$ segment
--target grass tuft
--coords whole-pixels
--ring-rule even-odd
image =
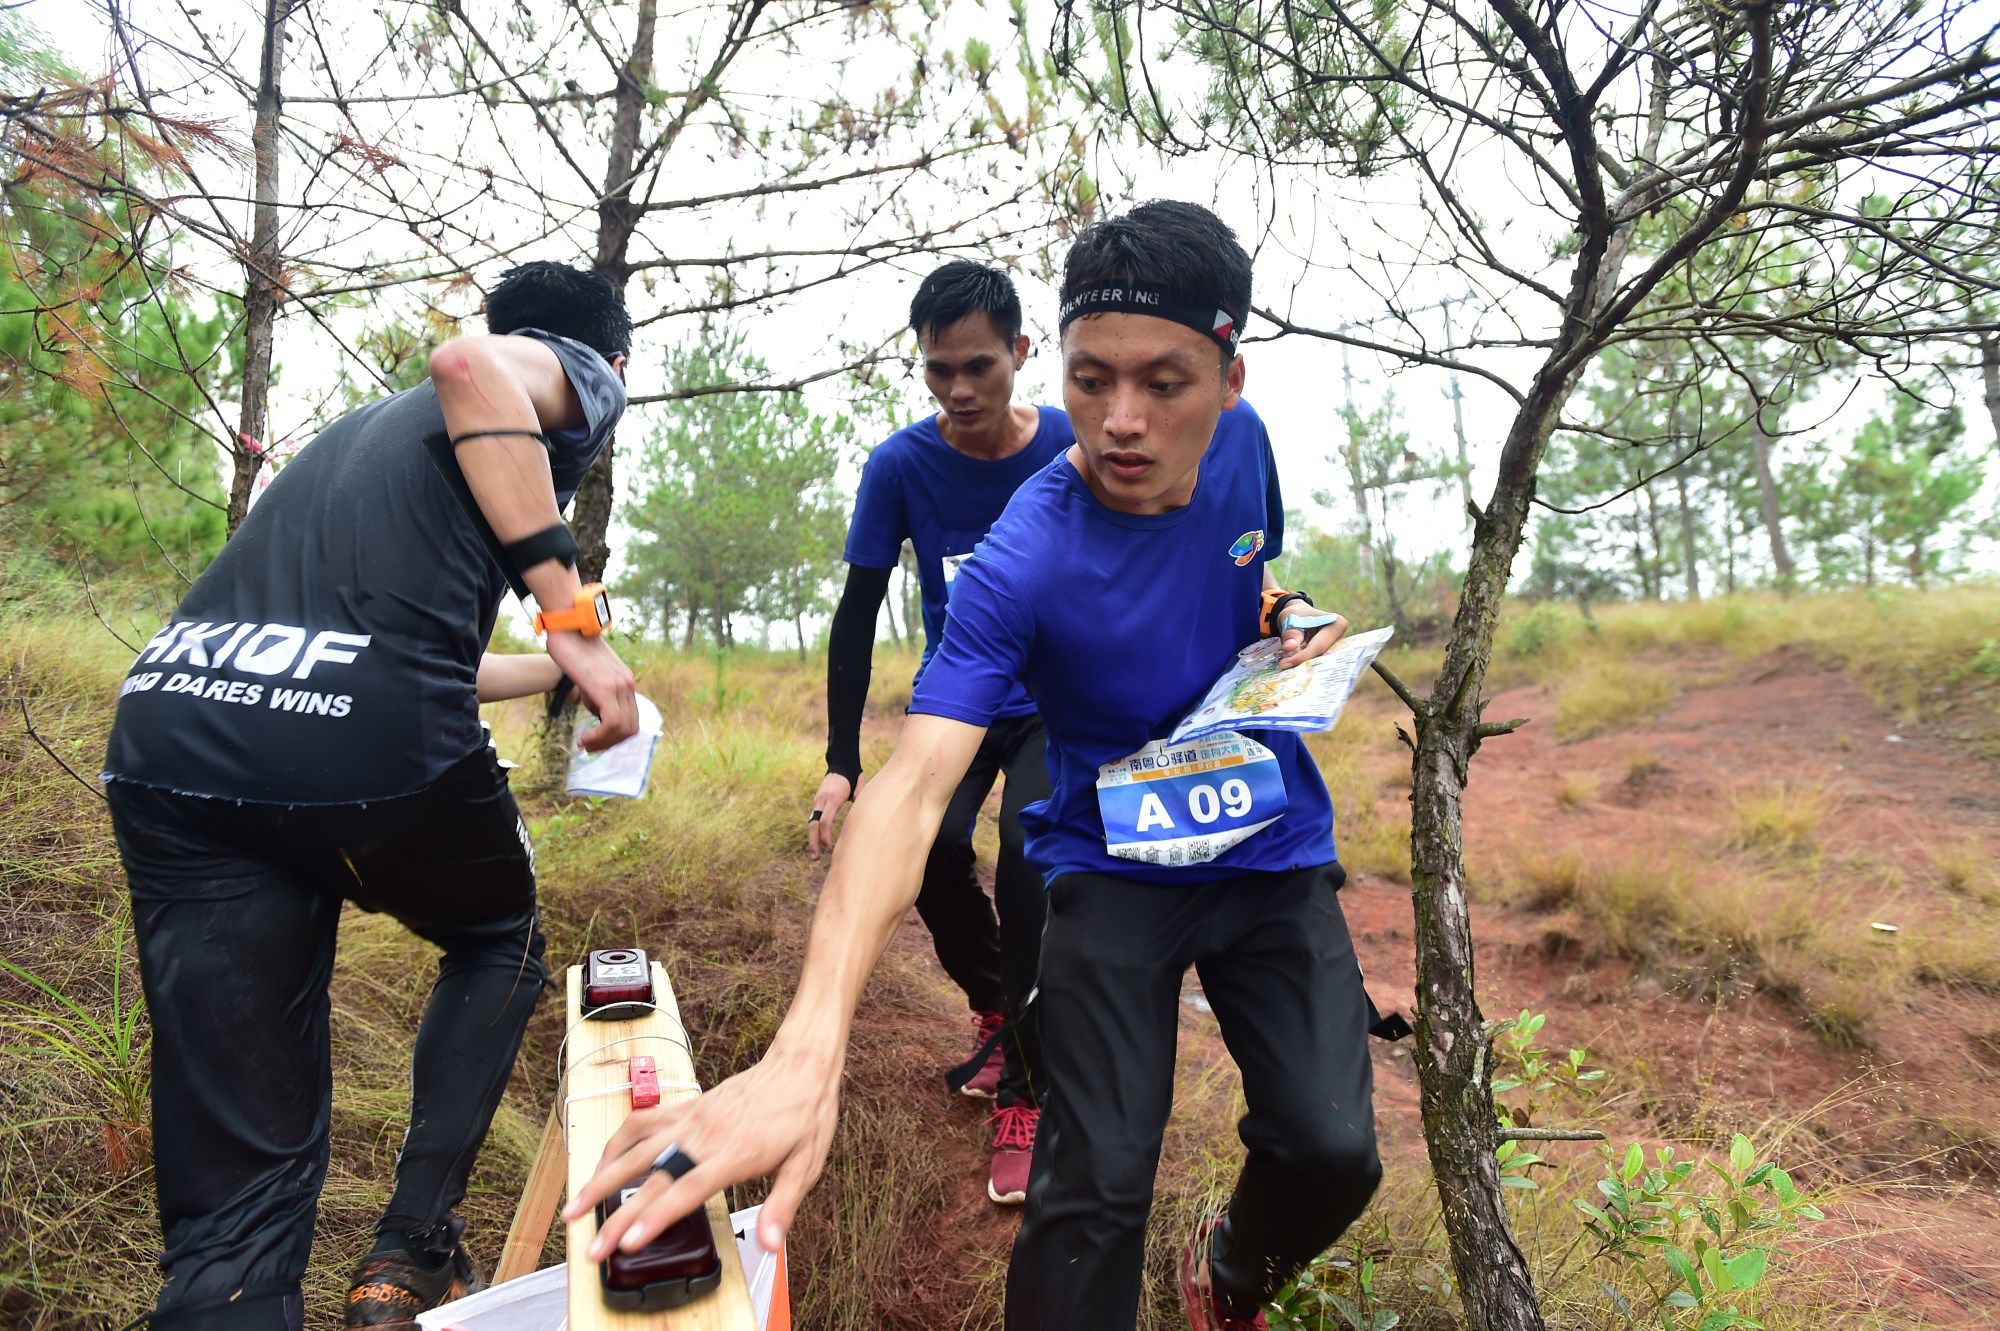
[[[1667,670],[1634,662],[1603,661],[1578,669],[1560,684],[1553,726],[1559,739],[1576,742],[1612,730],[1633,728],[1654,719],[1674,697],[1673,677]]]
[[[1566,777],[1556,796],[1557,805],[1565,809],[1575,809],[1593,801],[1598,797],[1600,787],[1596,778],[1587,774],[1573,773]]]
[[[1804,855],[1816,849],[1818,831],[1828,815],[1837,807],[1838,801],[1822,788],[1808,784],[1785,783],[1757,790],[1736,792],[1731,798],[1727,843],[1733,847],[1782,855]]]

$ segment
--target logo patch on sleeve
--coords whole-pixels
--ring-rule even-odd
[[[1258,529],[1246,532],[1237,538],[1229,548],[1228,553],[1237,566],[1247,566],[1266,543],[1264,530]]]

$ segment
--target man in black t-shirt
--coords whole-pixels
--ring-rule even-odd
[[[581,586],[562,510],[620,418],[631,321],[607,279],[554,263],[514,268],[488,294],[488,335],[456,338],[434,351],[426,383],[359,408],[329,425],[283,469],[126,676],[105,763],[107,795],[130,890],[153,1039],[155,1180],[165,1241],[155,1331],[297,1331],[304,1321],[300,1289],[327,1160],[331,1092],[327,992],[342,901],[390,914],[444,952],[413,1050],[410,1115],[392,1196],[348,1297],[347,1325],[408,1325],[418,1312],[477,1287],[454,1216],[545,976],[530,841],[478,720],[478,702],[549,688],[565,675],[603,721],[584,742],[601,749],[637,728],[633,676],[601,636],[609,618],[601,587]],[[508,586],[538,601],[547,659],[481,658]]]

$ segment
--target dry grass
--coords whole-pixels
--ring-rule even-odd
[[[1558,806],[1565,809],[1575,809],[1592,802],[1598,798],[1600,786],[1596,778],[1588,774],[1572,773],[1566,777],[1556,796]]]
[[[1805,783],[1783,783],[1769,787],[1735,792],[1730,799],[1726,843],[1738,849],[1762,851],[1784,856],[1806,855],[1817,849],[1819,828],[1838,807],[1839,799],[1822,787]]]
[[[1596,660],[1587,666],[1580,664],[1565,673],[1559,685],[1553,727],[1560,740],[1577,742],[1608,731],[1634,728],[1655,719],[1674,697],[1674,675],[1666,669],[1637,663]]]
[[[2000,673],[1987,668],[1994,624],[2000,623],[2000,584],[1988,581],[1923,592],[1882,589],[1805,597],[1750,595],[1716,599],[1696,604],[1642,604],[1609,608],[1601,614],[1597,639],[1603,649],[1620,655],[1714,651],[1742,660],[1783,648],[1807,650],[1844,665],[1866,692],[1906,721],[1931,722],[1974,744],[1990,757],[2000,757]]]
[[[1967,839],[1930,849],[1930,859],[1938,881],[1947,891],[1985,905],[2000,905],[2000,865],[1990,851],[1977,840]]]
[[[1874,933],[1868,927],[1867,912],[1815,882],[1803,882],[1771,869],[1700,861],[1670,852],[1598,858],[1569,850],[1523,858],[1504,877],[1502,891],[1516,906],[1537,912],[1566,912],[1565,935],[1600,953],[1634,958],[1688,992],[1710,994],[1748,985],[1782,998],[1830,1043],[1851,1044],[1866,1041],[1870,1013],[1903,999],[1914,979],[1928,978],[1891,936]],[[1997,949],[1991,937],[1982,945],[1967,944],[1957,973],[1976,975],[1977,958]],[[1926,947],[1966,934],[1925,932]]]

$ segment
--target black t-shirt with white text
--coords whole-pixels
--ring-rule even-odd
[[[195,795],[284,804],[349,803],[393,797],[422,789],[483,743],[475,691],[477,667],[508,584],[489,552],[481,524],[454,493],[425,446],[446,427],[429,381],[365,405],[334,421],[279,471],[213,563],[198,578],[168,624],[143,648],[123,684],[103,776]],[[523,329],[555,351],[583,407],[584,427],[549,433],[549,460],[559,504],[565,506],[624,411],[625,388],[602,356],[579,342]]]

